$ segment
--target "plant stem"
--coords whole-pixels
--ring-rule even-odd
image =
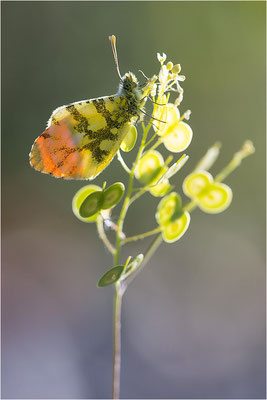
[[[130,170],[126,164],[124,160],[121,155],[120,150],[118,150],[117,154],[117,158],[126,172],[127,172],[129,175],[131,171]]]
[[[147,151],[151,151],[157,148],[162,142],[162,138],[161,137],[154,143],[155,144],[151,146]]]
[[[221,182],[222,181],[240,165],[243,159],[252,154],[255,152],[255,149],[252,142],[250,141],[245,141],[241,149],[236,153],[234,155],[232,159],[226,167],[215,177],[215,181],[217,182]]]
[[[134,163],[129,175],[129,180],[127,193],[122,207],[119,219],[117,224],[118,228],[116,238],[116,250],[114,256],[114,265],[117,265],[119,261],[119,257],[121,245],[121,234],[126,213],[130,204],[130,198],[132,193],[135,169],[142,154],[147,135],[149,131],[150,127],[150,125],[149,125],[145,128],[143,124],[143,135],[141,143]]]
[[[106,246],[110,252],[110,253],[114,255],[116,250],[110,242],[106,235],[103,225],[103,218],[100,214],[99,216],[98,214],[96,224],[98,232],[100,238]]]
[[[123,294],[118,285],[115,285],[114,302],[114,309],[113,342],[113,367],[112,400],[119,400],[120,386],[120,377],[121,355],[121,308],[122,298]]]
[[[112,392],[112,396],[113,400],[119,400],[120,384],[120,378],[121,356],[121,306],[122,298],[126,285],[123,289],[119,283],[115,284],[114,303],[113,331],[113,371]],[[143,124],[143,135],[140,147],[137,154],[135,161],[131,170],[129,174],[129,180],[127,192],[121,211],[117,225],[116,242],[116,248],[114,254],[114,267],[118,264],[119,260],[120,250],[122,243],[121,235],[123,227],[124,220],[130,203],[130,198],[132,193],[135,169],[139,160],[141,157],[147,135],[151,126],[149,124],[146,128]]]
[[[183,211],[185,212],[189,212],[189,213],[193,211],[197,206],[197,204],[195,200],[193,200],[189,202],[183,207]]]
[[[142,233],[134,236],[128,237],[120,242],[123,244],[133,241],[134,241],[145,238],[146,237],[159,233],[161,231],[161,227],[158,227],[154,229],[147,232]]]
[[[126,280],[122,282],[123,287],[127,288],[129,285],[144,267],[150,259],[154,254],[162,242],[162,235],[160,232],[160,234],[156,236],[156,237],[152,242],[146,251],[144,257],[143,261],[139,267],[125,279]]]
[[[142,188],[133,196],[132,197],[130,200],[130,205],[141,196],[146,193],[148,189],[145,187],[146,188]]]

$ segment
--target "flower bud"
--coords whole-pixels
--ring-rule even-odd
[[[192,110],[187,110],[184,114],[184,119],[189,120],[190,119],[191,111]]]
[[[157,57],[159,62],[162,64],[164,63],[167,57],[165,53],[163,53],[161,57],[160,53],[157,53]]]
[[[242,147],[242,150],[245,156],[253,154],[255,152],[255,148],[252,141],[248,140],[246,141],[245,141]]]
[[[166,66],[169,71],[171,71],[173,67],[173,63],[169,61]]]
[[[178,74],[181,70],[181,65],[179,64],[177,64],[173,66],[172,71],[174,74]]]

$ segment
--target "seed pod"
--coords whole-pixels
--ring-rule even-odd
[[[80,216],[83,218],[87,218],[92,216],[101,210],[103,201],[103,192],[101,191],[96,191],[87,196],[86,198],[81,205],[79,211]]]
[[[95,222],[97,217],[97,214],[94,215],[90,217],[86,218],[81,217],[79,210],[84,200],[92,193],[96,191],[101,191],[100,187],[96,185],[86,185],[77,191],[73,198],[72,203],[72,209],[75,216],[80,220],[88,223]]]
[[[124,185],[120,182],[116,183],[115,183],[108,188],[104,190],[103,195],[102,209],[109,209],[115,206],[121,199],[124,193],[125,189]]]

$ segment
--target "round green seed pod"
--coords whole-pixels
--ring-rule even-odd
[[[183,190],[186,195],[191,198],[196,196],[203,190],[209,186],[210,186],[213,181],[213,177],[212,176],[209,172],[205,171],[201,171],[201,172],[192,173],[186,177],[183,183]]]
[[[96,191],[101,191],[100,187],[96,185],[86,185],[77,191],[73,198],[72,203],[72,209],[75,216],[80,220],[88,223],[95,222],[97,218],[97,213],[94,215],[90,217],[86,218],[81,217],[79,210],[84,200],[92,193]]]
[[[166,95],[161,95],[163,96],[158,96],[156,102],[161,105],[159,107],[158,105],[154,112],[153,117],[157,120],[154,120],[153,125],[153,129],[158,132],[156,133],[159,135],[162,130],[164,130],[166,124],[167,118],[167,112],[168,114],[167,107],[167,99]]]
[[[156,215],[156,219],[159,225],[163,226],[163,225],[167,224],[172,221],[175,216],[180,216],[178,215],[182,213],[181,199],[179,195],[175,192],[173,192],[163,198],[158,205]]]
[[[167,105],[158,107],[157,112],[161,112],[161,114],[157,115],[155,115],[155,118],[165,122],[157,122],[157,121],[153,122],[153,126],[156,122],[158,125],[158,130],[157,134],[160,136],[164,136],[171,132],[178,122],[180,118],[180,113],[178,109],[174,104],[170,103],[166,104],[166,96],[165,97],[163,102],[160,98],[156,101],[160,104],[165,104]]]
[[[87,218],[92,216],[100,211],[102,207],[103,199],[103,192],[101,191],[96,191],[87,196],[86,198],[82,203],[79,210],[79,213],[82,218]]]
[[[166,180],[154,186],[149,189],[150,193],[155,197],[162,197],[166,195],[170,190],[172,186],[171,185],[168,180]]]
[[[172,186],[171,185],[168,180],[169,179],[165,179],[158,184],[155,184],[160,181],[163,175],[167,172],[168,168],[167,166],[163,166],[160,170],[156,177],[155,177],[151,183],[151,185],[155,185],[149,189],[149,192],[155,197],[162,197],[166,195],[171,189]]]
[[[136,174],[137,179],[139,179],[143,184],[148,185],[152,183],[159,174],[164,164],[164,160],[162,156],[158,151],[154,150],[153,150],[144,154],[144,155],[140,160],[138,163],[135,174]]]
[[[192,139],[193,133],[191,127],[186,123],[182,121],[181,121],[176,124],[171,126],[169,130],[170,132],[171,133],[164,134],[164,137],[163,142],[166,148],[171,152],[177,153],[180,152],[184,151],[189,145]]]
[[[125,137],[122,142],[120,147],[124,152],[128,152],[132,150],[135,145],[137,138],[137,130],[135,126],[134,125],[130,125],[129,129]]]
[[[188,228],[190,221],[190,213],[186,212],[182,214],[180,218],[176,219],[176,220],[165,225],[162,234],[163,240],[168,243],[172,243],[180,239],[184,234]]]
[[[219,213],[225,210],[230,204],[232,200],[232,191],[230,187],[222,183],[215,183],[210,185],[207,189],[200,193],[200,194],[197,198],[198,205],[201,210],[205,212],[214,214]]]
[[[112,185],[108,188],[104,190],[103,195],[103,200],[101,208],[104,209],[109,209],[115,206],[121,199],[124,193],[125,189],[124,185],[120,182],[117,182]]]

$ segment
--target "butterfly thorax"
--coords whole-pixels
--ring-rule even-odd
[[[140,90],[138,81],[134,74],[130,72],[128,72],[122,77],[122,81],[120,83],[119,88],[118,95],[124,97],[127,101],[129,117],[135,116],[139,116],[140,114],[142,94],[141,90]]]

